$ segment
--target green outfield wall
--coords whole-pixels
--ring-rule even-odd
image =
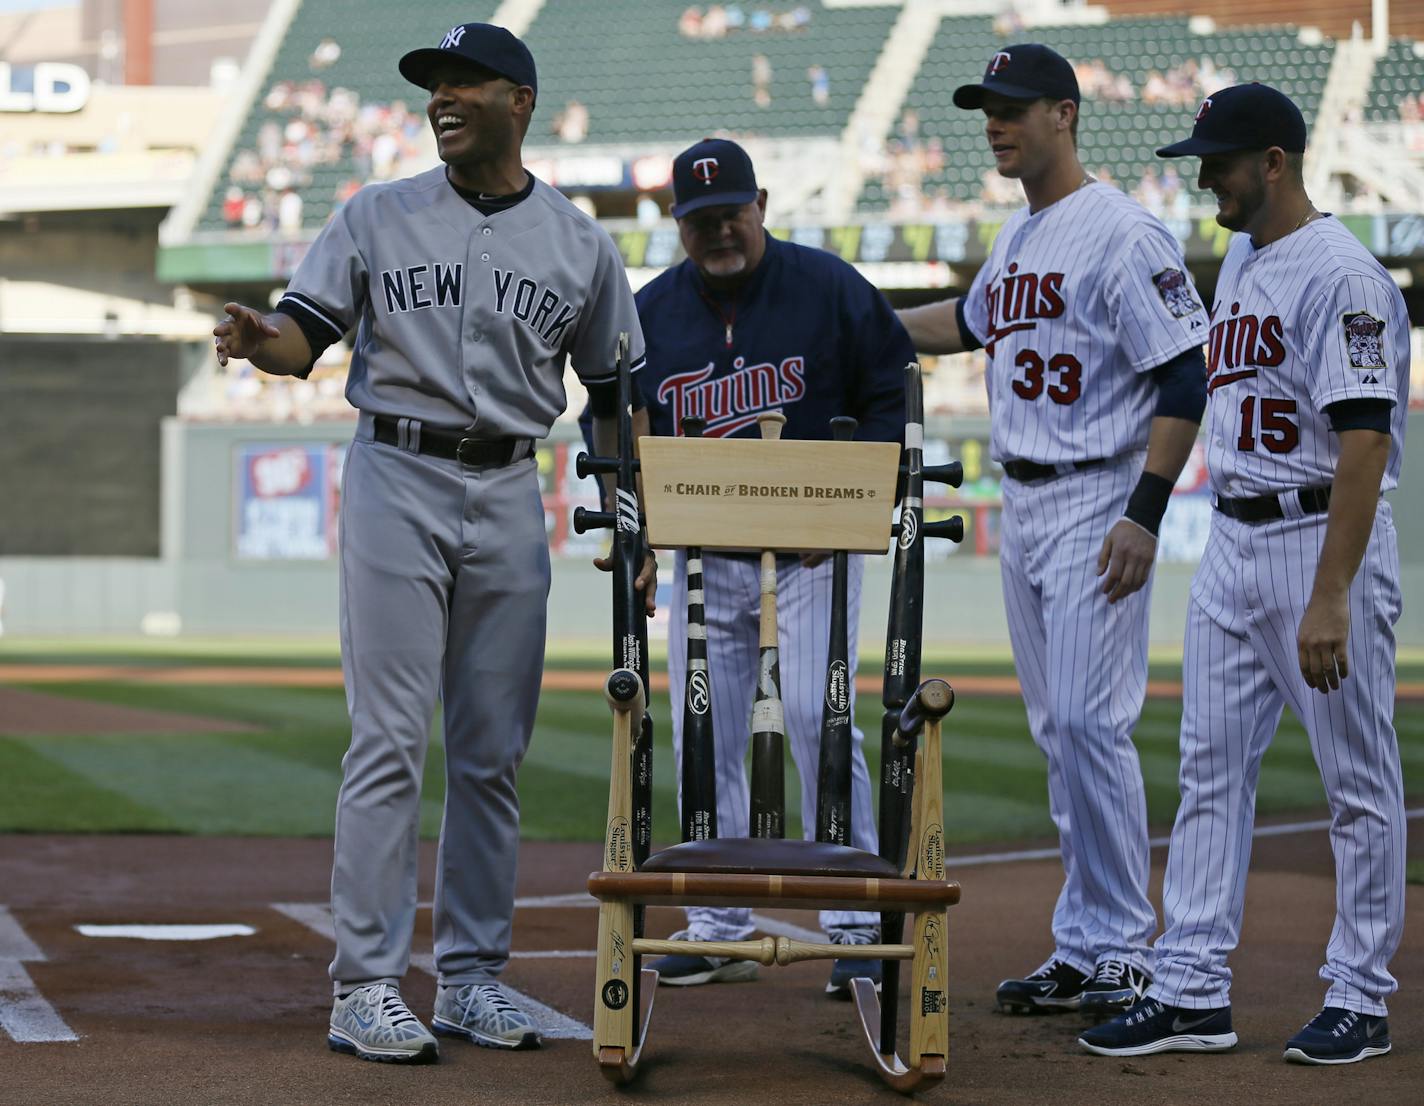
[[[328,636],[338,629],[335,506],[350,423],[207,424],[168,418],[161,428],[159,556],[63,557],[0,556],[0,626],[9,637],[81,635]],[[956,511],[969,517],[971,533],[962,546],[933,551],[927,563],[926,644],[1006,646],[1008,639],[992,539],[997,508],[994,478],[984,457],[984,420],[932,421],[926,432],[948,454],[977,459],[960,499],[940,500],[939,514]],[[573,506],[590,493],[583,481],[567,480],[578,445],[562,426],[540,459],[552,541],[565,552],[556,557],[549,610],[552,639],[597,642],[609,633],[610,581],[589,563],[602,541],[594,535],[577,538],[566,525]],[[1424,411],[1412,414],[1402,491],[1392,494],[1403,562],[1405,609],[1398,631],[1402,646],[1424,649],[1424,513],[1416,508],[1424,481]],[[1164,648],[1180,645],[1193,564],[1182,559],[1159,564],[1153,594],[1152,641]],[[869,557],[860,632],[867,649],[883,641],[889,589],[889,558]],[[1178,550],[1200,538],[1202,501],[1179,496],[1173,500]],[[927,509],[937,500],[927,488]]]

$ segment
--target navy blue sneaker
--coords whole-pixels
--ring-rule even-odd
[[[1230,1007],[1194,1010],[1166,1005],[1155,999],[1144,998],[1127,1011],[1110,1021],[1086,1031],[1078,1039],[1078,1043],[1089,1052],[1109,1056],[1136,1056],[1168,1051],[1223,1051],[1235,1046],[1238,1038],[1231,1028]]]
[[[881,991],[883,974],[881,961],[852,958],[836,958],[825,989],[826,994],[839,999],[848,1000],[852,998],[851,981],[856,978],[869,978],[877,992]],[[877,926],[857,927],[838,927],[828,929],[828,936],[831,943],[842,946],[875,944],[879,942],[880,932]]]
[[[1287,1043],[1284,1055],[1286,1061],[1311,1064],[1348,1064],[1389,1053],[1392,1047],[1386,1018],[1362,1014],[1339,1007],[1326,1006]]]
[[[1081,995],[1080,1008],[1082,1013],[1102,1019],[1109,1018],[1125,1012],[1143,998],[1151,980],[1150,976],[1124,960],[1110,959],[1097,964],[1091,979],[1085,984]]]
[[[758,974],[757,962],[714,957],[679,954],[673,954],[662,957],[646,965],[659,972],[659,983],[672,986],[690,986],[716,982],[734,982],[754,980]],[[689,938],[689,931],[683,930],[671,935],[671,940],[684,940]]]
[[[1054,956],[1025,978],[1004,980],[996,989],[996,1002],[1001,1011],[1012,1014],[1021,1013],[1060,1012],[1077,1010],[1080,1006],[1084,989],[1091,977]]]

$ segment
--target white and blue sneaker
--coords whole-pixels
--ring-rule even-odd
[[[686,954],[670,954],[653,961],[647,966],[659,972],[659,984],[674,986],[693,986],[716,982],[739,982],[755,980],[758,975],[758,964],[754,961],[729,959],[721,957]],[[681,930],[671,935],[670,940],[686,940],[692,938],[689,930]]]
[[[1108,959],[1099,963],[1082,990],[1079,1009],[1083,1014],[1105,1019],[1127,1011],[1142,998],[1151,982],[1150,976],[1128,962],[1118,959]]]
[[[1084,1032],[1077,1042],[1089,1052],[1107,1056],[1137,1056],[1169,1051],[1190,1051],[1211,1052],[1228,1050],[1237,1044],[1237,1035],[1231,1029],[1230,1006],[1210,1009],[1189,1009],[1166,1005],[1156,999],[1144,998],[1124,1013],[1111,1020]]]
[[[1351,1063],[1389,1053],[1392,1047],[1386,1018],[1362,1014],[1339,1007],[1326,1006],[1287,1043],[1283,1058],[1290,1062],[1326,1065]]]
[[[877,992],[881,992],[883,975],[882,961],[853,958],[836,958],[825,988],[826,994],[836,998],[849,1000],[852,996],[851,981],[856,978],[869,978]],[[831,927],[827,932],[831,943],[842,946],[877,944],[880,939],[880,927],[871,925],[862,927],[842,926]]]
[[[394,984],[375,983],[356,988],[346,996],[335,998],[328,1034],[328,1045],[334,1051],[355,1055],[364,1060],[393,1063],[432,1063],[438,1061],[438,1043],[426,1027],[411,1013]]]
[[[439,986],[431,1025],[434,1032],[442,1036],[462,1038],[484,1047],[508,1049],[530,1049],[540,1047],[540,1035],[536,1024],[528,1014],[510,1002],[497,984],[472,984]]]

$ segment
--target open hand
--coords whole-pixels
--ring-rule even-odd
[[[280,331],[255,310],[240,304],[229,302],[224,305],[225,317],[213,329],[217,357],[220,365],[226,366],[230,358],[248,359],[258,350],[265,340],[280,337]]]

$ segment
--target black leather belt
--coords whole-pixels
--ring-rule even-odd
[[[1217,498],[1214,505],[1216,510],[1231,518],[1250,523],[1278,520],[1288,517],[1280,504],[1280,496],[1265,496],[1253,498]],[[1295,489],[1282,494],[1297,497],[1303,515],[1327,512],[1331,496],[1331,488],[1327,486]]]
[[[451,460],[458,460],[467,465],[502,466],[532,453],[532,441],[528,439],[509,439],[483,440],[466,437],[459,431],[446,430],[422,424],[419,431],[419,453]],[[400,447],[399,419],[378,415],[374,419],[374,441]]]
[[[1062,475],[1057,466],[1016,459],[1003,462],[1002,466],[1005,473],[1015,480],[1022,482],[1045,479]],[[1089,469],[1106,463],[1106,457],[1067,463],[1074,469],[1079,470]]]

